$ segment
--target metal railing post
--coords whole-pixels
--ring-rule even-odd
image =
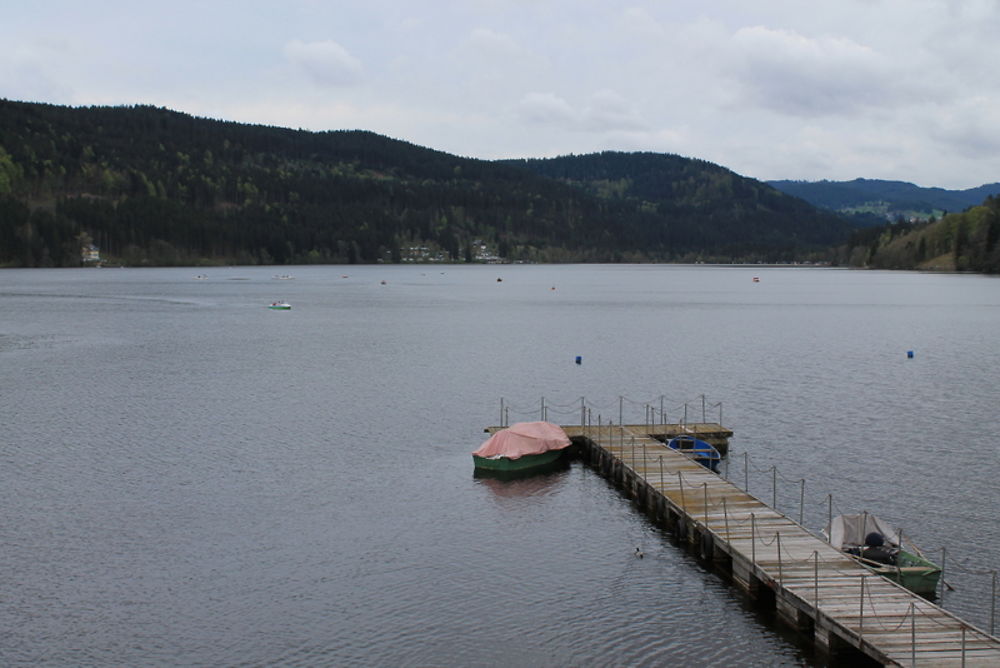
[[[686,512],[686,504],[684,492],[684,486],[682,476],[682,470],[677,472],[679,482],[679,486],[682,504],[682,509]]]
[[[746,450],[744,453],[744,476],[745,480],[744,491],[749,492],[749,455]]]
[[[707,481],[703,483],[704,510],[704,521],[706,530],[708,529],[709,519],[708,520],[709,513],[708,502]]]
[[[751,512],[751,549],[752,563],[756,566],[756,531],[755,514]]]
[[[777,499],[777,476],[776,465],[772,465],[772,507],[776,510],[778,510]]]
[[[728,510],[726,500],[727,499],[723,498],[724,521],[725,525],[726,537],[727,544],[731,543],[730,542],[730,534],[728,518]]]
[[[996,598],[997,578],[997,572],[995,569],[992,573],[992,590],[991,601],[990,624],[990,634],[995,635]]]
[[[946,548],[944,545],[942,549],[941,572],[940,577],[940,588],[939,605],[943,605],[946,588],[945,582],[946,552]]]
[[[861,592],[859,608],[859,638],[863,638],[864,622],[864,605],[865,583],[866,576],[862,573],[861,580]]]
[[[827,526],[832,528],[832,492],[828,496],[828,521]]]
[[[818,614],[819,608],[819,589],[818,566],[818,550],[814,550],[814,607]]]
[[[779,585],[783,587],[783,568],[781,554],[781,549],[780,532],[776,532],[775,536],[777,548],[778,565],[779,577]]]
[[[804,519],[804,505],[805,483],[805,478],[800,479],[800,500],[799,523],[801,525],[803,525]]]

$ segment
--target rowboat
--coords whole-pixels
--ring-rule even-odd
[[[517,471],[527,471],[544,467],[556,461],[571,442],[560,426],[546,422],[525,422],[512,425],[495,433],[473,453],[475,469],[506,472]]]
[[[830,544],[848,554],[874,572],[885,577],[922,596],[930,598],[935,598],[942,568],[925,557],[915,545],[909,544],[913,551],[904,548],[900,534],[887,523],[869,512],[859,514],[848,514],[835,517],[823,532]]]
[[[693,459],[710,470],[714,472],[718,473],[721,456],[718,450],[710,444],[691,435],[685,434],[681,434],[671,439],[667,444],[671,449],[677,450]]]

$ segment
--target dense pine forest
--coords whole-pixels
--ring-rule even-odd
[[[1000,197],[990,196],[982,205],[926,222],[901,222],[877,228],[857,231],[836,257],[837,261],[850,266],[886,269],[912,269],[979,272],[995,274],[1000,273]]]
[[[360,263],[435,260],[469,262],[488,256],[510,261],[756,261],[775,262],[819,257],[824,248],[843,244],[856,228],[840,217],[713,164],[670,155],[646,153],[608,153],[552,159],[495,162],[463,158],[363,131],[314,132],[203,119],[155,107],[67,107],[0,100],[0,266],[80,266],[84,249],[94,248],[104,261],[133,265]]]

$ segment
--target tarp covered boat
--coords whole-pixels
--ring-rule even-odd
[[[472,453],[476,468],[499,471],[522,471],[548,464],[556,460],[564,449],[571,445],[571,441],[560,426],[547,422],[525,422],[517,423],[495,433],[476,450]]]
[[[834,518],[823,532],[830,544],[850,555],[875,572],[896,582],[917,594],[929,597],[935,596],[941,572],[941,568],[923,556],[914,545],[914,553],[903,548],[900,534],[888,524],[871,513],[841,515]]]

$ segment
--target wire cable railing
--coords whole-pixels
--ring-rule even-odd
[[[512,415],[515,421],[548,421],[550,415],[577,415],[581,427],[593,424],[595,414],[610,421],[617,411],[617,424],[626,424],[626,418],[633,424],[643,424],[650,425],[675,423],[685,425],[694,423],[700,415],[700,423],[708,423],[710,415],[721,426],[723,417],[722,402],[709,402],[705,394],[682,401],[668,401],[665,394],[646,400],[637,399],[620,395],[612,403],[592,401],[583,396],[565,403],[554,402],[542,396],[537,405],[520,405],[512,404],[504,398],[500,399],[499,427],[510,426]],[[638,410],[642,409],[641,420]]]

